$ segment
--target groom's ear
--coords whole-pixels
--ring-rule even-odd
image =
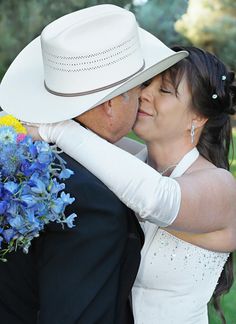
[[[113,99],[109,100],[102,104],[103,106],[104,113],[108,116],[106,117],[112,118],[113,116]]]

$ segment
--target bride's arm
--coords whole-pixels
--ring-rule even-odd
[[[65,122],[40,126],[39,130],[42,138],[48,142],[54,142],[68,154],[87,168],[106,184],[123,202],[137,213],[140,217],[163,227],[168,225],[172,229],[194,233],[201,233],[220,232],[224,238],[225,252],[236,248],[236,238],[235,234],[236,226],[236,181],[228,171],[218,168],[214,168],[203,170],[175,179],[162,176],[156,171],[130,154],[118,148],[85,129],[75,122],[71,120]]]
[[[121,201],[137,213],[140,217],[163,227],[171,224],[175,219],[179,211],[181,196],[180,186],[174,179],[163,177],[153,169],[130,154],[122,150],[102,139],[90,131],[86,130],[73,120],[63,122],[54,124],[47,124],[39,126],[39,132],[44,141],[56,143],[66,153],[83,165],[95,175],[113,191],[118,196]]]

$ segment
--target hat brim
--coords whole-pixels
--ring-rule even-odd
[[[19,119],[23,121],[35,123],[48,123],[57,122],[73,118],[122,93],[127,91],[160,73],[176,63],[188,55],[186,51],[175,52],[170,49],[170,55],[164,59],[159,57],[160,46],[155,37],[151,34],[143,29],[139,28],[140,39],[145,63],[145,68],[122,84],[105,90],[82,96],[68,97],[58,96],[50,93],[45,89],[44,82],[44,73],[41,49],[40,37],[38,37],[22,50],[10,66],[1,83],[0,88],[0,105],[3,110]]]

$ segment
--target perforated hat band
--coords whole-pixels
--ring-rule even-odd
[[[88,90],[88,91],[73,93],[62,93],[51,90],[47,85],[45,81],[44,80],[44,85],[47,91],[52,94],[54,95],[66,97],[71,97],[82,96],[92,94],[101,91],[106,90],[119,85],[125,82],[135,75],[142,71],[145,67],[145,61],[143,61],[143,65],[142,66],[138,71],[131,75],[121,80],[106,86],[95,89]]]

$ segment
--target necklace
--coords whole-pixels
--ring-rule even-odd
[[[156,169],[160,174],[160,175],[164,175],[165,173],[171,169],[176,167],[178,164],[179,163],[171,165],[170,165],[166,168],[164,170],[160,170]],[[151,165],[148,156],[146,162],[148,165]]]
[[[165,170],[157,171],[162,175],[163,175],[168,171],[173,168],[177,166],[177,164],[173,164],[175,165],[171,165],[164,169]]]

